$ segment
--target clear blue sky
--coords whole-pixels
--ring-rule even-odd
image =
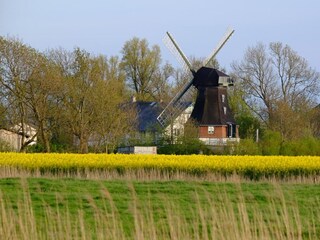
[[[161,47],[163,60],[178,65],[161,41],[166,31],[170,31],[182,47],[187,56],[206,57],[219,41],[229,25],[236,30],[233,36],[217,57],[221,65],[228,69],[232,61],[242,59],[245,51],[249,46],[253,46],[258,42],[269,43],[273,41],[279,41],[289,45],[308,61],[310,66],[320,71],[320,0],[314,0],[301,1],[295,0],[271,0],[267,1],[247,0],[218,0],[199,0],[195,1],[187,0],[160,0],[156,1],[146,0],[113,0],[0,0],[0,35],[17,37],[38,50],[61,47],[72,50],[76,45],[94,54],[115,55],[120,55],[121,49],[125,42],[133,37],[146,38],[150,44],[157,44]]]

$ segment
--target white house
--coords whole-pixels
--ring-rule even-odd
[[[21,124],[16,124],[18,125],[15,125],[9,129],[0,129],[0,140],[1,140],[9,145],[11,149],[18,152],[21,148],[23,133],[22,129]],[[37,130],[29,125],[25,124],[24,127],[25,128],[24,135],[24,143],[28,142],[31,138],[33,140],[27,145],[35,145],[37,142],[36,131]]]
[[[184,127],[190,117],[191,114],[193,110],[193,105],[190,101],[190,103],[187,103],[187,105],[185,109],[177,118],[173,120],[172,124],[171,124],[165,128],[165,132],[167,136],[172,136],[174,141],[176,141],[179,136],[183,136],[184,132]]]

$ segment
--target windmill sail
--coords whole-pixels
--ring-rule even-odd
[[[160,114],[157,118],[158,122],[164,127],[168,125],[185,110],[187,104],[192,102],[195,90],[192,85],[193,79],[185,84]],[[194,75],[190,62],[186,56],[180,48],[177,43],[168,31],[164,39],[164,43],[177,59],[179,63],[183,66],[183,72],[187,72],[191,71]]]
[[[186,108],[186,103],[193,101],[192,96],[193,98],[196,87],[194,85],[194,79],[197,78],[197,73],[193,70],[190,62],[180,48],[177,43],[169,32],[167,32],[164,42],[171,52],[175,55],[178,60],[182,65],[184,70],[192,72],[193,77],[190,81],[186,83],[176,95],[169,103],[166,107],[157,118],[158,121],[162,127],[165,127],[172,123]],[[213,59],[223,46],[228,40],[230,38],[234,31],[233,29],[228,29],[226,33],[217,46],[209,56],[203,63],[203,65],[201,69],[208,65],[211,60]]]
[[[164,127],[168,125],[182,113],[186,108],[188,103],[192,102],[195,91],[195,87],[193,86],[192,85],[192,81],[190,81],[185,84],[181,89],[169,103],[157,118],[158,122],[160,123],[162,127]]]
[[[172,35],[168,32],[167,31],[166,35],[163,40],[164,43],[171,52],[176,58],[181,65],[183,66],[183,70],[186,71],[192,71],[191,63],[190,62],[186,56],[180,48],[175,40]]]
[[[234,32],[235,31],[231,28],[228,28],[225,34],[216,47],[212,52],[206,59],[203,63],[203,66],[207,66],[217,54],[228,40],[232,35]]]

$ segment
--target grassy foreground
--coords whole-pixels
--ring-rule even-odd
[[[0,239],[320,239],[320,185],[312,182],[307,183],[235,182],[217,182],[188,180],[180,181],[174,180],[170,181],[104,180],[26,178],[1,178],[0,183]]]

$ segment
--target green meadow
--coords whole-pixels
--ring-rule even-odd
[[[7,239],[320,239],[320,185],[309,179],[302,181],[239,181],[235,179],[215,181],[188,179],[173,180],[131,179],[95,179],[30,177],[8,178],[2,177],[0,181],[0,239]]]

